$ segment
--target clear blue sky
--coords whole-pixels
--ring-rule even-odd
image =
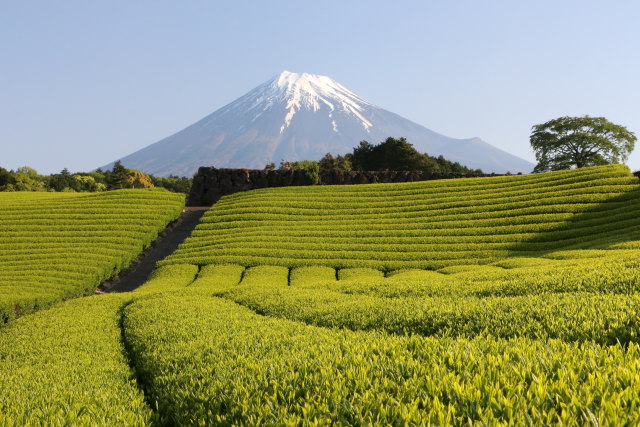
[[[228,103],[283,70],[328,75],[367,100],[443,134],[461,138],[477,136],[505,150],[534,161],[528,142],[531,126],[564,115],[604,116],[640,135],[640,2],[632,1],[327,1],[54,1],[0,0],[0,166],[11,169],[28,164],[44,174],[67,169],[84,172],[119,158],[170,135]],[[628,163],[632,169],[640,169],[640,143]]]

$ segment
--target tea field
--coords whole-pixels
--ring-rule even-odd
[[[213,263],[236,263],[248,266],[275,265],[290,267],[321,265],[337,268],[368,267],[386,272],[411,268],[435,270],[458,265],[485,265],[511,258],[598,258],[606,249],[631,250],[639,248],[640,232],[637,210],[640,205],[638,181],[624,166],[611,166],[531,175],[389,184],[271,188],[233,194],[222,199],[206,214],[192,236],[166,263],[189,263],[201,265]]]
[[[184,206],[184,196],[161,190],[121,190],[94,194],[78,193],[0,192],[0,326],[19,314],[24,314],[50,305],[64,299],[90,294],[104,281],[126,267],[152,242],[168,223],[177,218]]]
[[[148,282],[134,292],[74,299],[14,320],[0,330],[0,425],[329,425],[636,425],[640,423],[640,182],[623,166],[608,166],[534,175],[335,187],[297,187],[257,190],[224,197],[207,212],[194,232],[175,253],[164,260]]]

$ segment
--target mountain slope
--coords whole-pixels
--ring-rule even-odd
[[[285,160],[319,159],[327,153],[342,154],[349,152],[362,140],[377,143],[389,137],[405,137],[420,151],[436,156],[441,154],[448,159],[473,168],[480,168],[487,172],[530,172],[533,167],[531,163],[492,146],[478,138],[455,139],[444,136],[365,101],[329,77],[285,71],[224,107],[177,133],[123,158],[124,166],[161,176],[172,174],[190,176],[201,166],[261,168],[267,163]]]

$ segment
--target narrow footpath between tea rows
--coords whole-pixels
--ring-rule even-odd
[[[191,233],[199,222],[201,217],[210,207],[186,207],[178,219],[164,230],[153,244],[143,252],[139,258],[133,262],[129,268],[113,278],[103,283],[95,293],[116,292],[129,292],[134,290],[146,282],[148,278],[154,269],[157,262],[172,254],[178,247]]]

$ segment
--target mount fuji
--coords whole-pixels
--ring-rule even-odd
[[[376,144],[390,137],[405,137],[419,151],[434,156],[442,155],[447,159],[472,168],[479,168],[486,172],[531,172],[534,164],[497,148],[478,138],[456,139],[447,137],[370,103],[330,78],[325,76],[285,71],[206,117],[173,135],[122,158],[122,163],[127,167],[160,176],[192,176],[200,166],[261,169],[269,162],[305,160],[318,160],[329,152],[335,155],[348,153],[363,140]],[[111,168],[113,163],[102,168]]]

